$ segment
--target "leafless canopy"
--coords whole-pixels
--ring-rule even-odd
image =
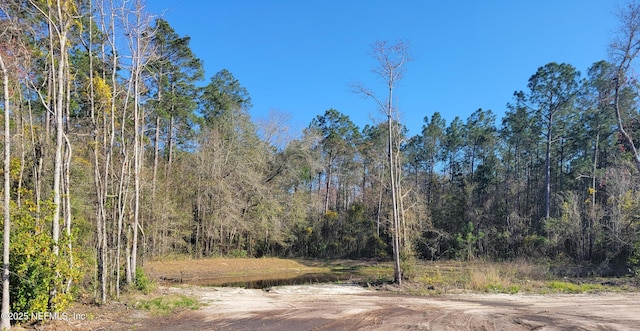
[[[410,46],[408,42],[400,40],[393,44],[389,44],[388,41],[377,41],[372,46],[372,52],[371,56],[376,59],[380,65],[371,70],[383,79],[390,89],[392,89],[396,81],[401,79],[405,71],[404,64],[411,61],[409,50]]]
[[[371,57],[377,60],[378,66],[373,67],[371,71],[383,80],[388,90],[388,100],[379,99],[372,90],[361,83],[356,83],[351,86],[354,93],[358,93],[371,98],[376,102],[385,116],[393,117],[393,91],[396,82],[403,78],[405,70],[404,65],[412,60],[409,51],[410,46],[408,42],[404,41],[398,41],[394,44],[391,44],[387,41],[377,41],[371,45]]]

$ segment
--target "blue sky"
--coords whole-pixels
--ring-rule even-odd
[[[404,40],[410,42],[413,61],[406,66],[406,75],[395,90],[403,123],[409,128],[411,136],[420,132],[424,117],[439,111],[449,123],[456,115],[464,120],[478,108],[491,109],[500,120],[515,90],[525,90],[529,77],[541,66],[553,61],[570,63],[584,74],[590,65],[607,57],[607,47],[617,26],[616,10],[624,1],[590,0],[543,0],[431,1],[327,0],[323,1],[283,0],[260,1],[238,0],[229,1],[149,0],[147,5],[150,12],[163,15],[180,36],[189,35],[193,52],[204,61],[206,81],[222,68],[228,69],[250,93],[253,103],[252,118],[263,118],[271,109],[290,114],[292,128],[299,130],[307,126],[314,117],[332,107],[347,115],[361,128],[382,118],[373,101],[351,91],[351,84],[359,82],[384,96],[384,84],[370,71],[376,64],[369,54],[371,44],[378,40]]]

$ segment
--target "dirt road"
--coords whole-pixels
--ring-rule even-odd
[[[434,297],[400,296],[349,285],[306,285],[276,287],[267,290],[255,290],[236,288],[211,288],[195,287],[167,288],[168,292],[184,293],[201,299],[205,305],[197,311],[187,311],[163,319],[147,319],[139,325],[141,329],[168,330],[398,330],[640,330],[640,293],[567,295],[543,295],[463,294]]]

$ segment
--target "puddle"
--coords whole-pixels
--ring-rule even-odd
[[[262,289],[274,286],[293,285],[302,285],[328,283],[332,283],[340,281],[347,281],[353,278],[353,275],[341,273],[340,274],[332,273],[319,273],[287,274],[278,273],[270,275],[262,275],[259,277],[234,277],[212,278],[185,279],[181,282],[193,285],[219,287],[240,287],[250,289]]]

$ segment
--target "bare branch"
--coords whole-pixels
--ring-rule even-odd
[[[405,71],[404,64],[412,60],[409,54],[409,43],[401,40],[390,46],[387,41],[377,41],[372,46],[372,55],[378,62],[380,66],[373,68],[372,72],[376,73],[379,77],[383,79],[388,86],[393,87],[396,81],[400,80],[402,78]]]
[[[359,83],[356,83],[352,84],[352,91],[355,93],[364,95],[365,98],[370,98],[374,100],[380,108],[380,112],[386,113],[386,108],[385,104],[380,101],[370,89],[366,87],[361,83],[357,82]]]
[[[640,51],[640,2],[633,2],[628,4],[626,8],[619,10],[618,16],[620,23],[618,35],[613,41],[610,46],[610,54],[617,67],[616,77],[614,79],[614,100],[613,104],[619,131],[629,145],[633,154],[636,169],[640,172],[640,155],[632,137],[625,129],[625,125],[620,107],[620,95],[624,87],[633,83],[636,79],[629,79],[629,72],[633,61],[638,55]]]

